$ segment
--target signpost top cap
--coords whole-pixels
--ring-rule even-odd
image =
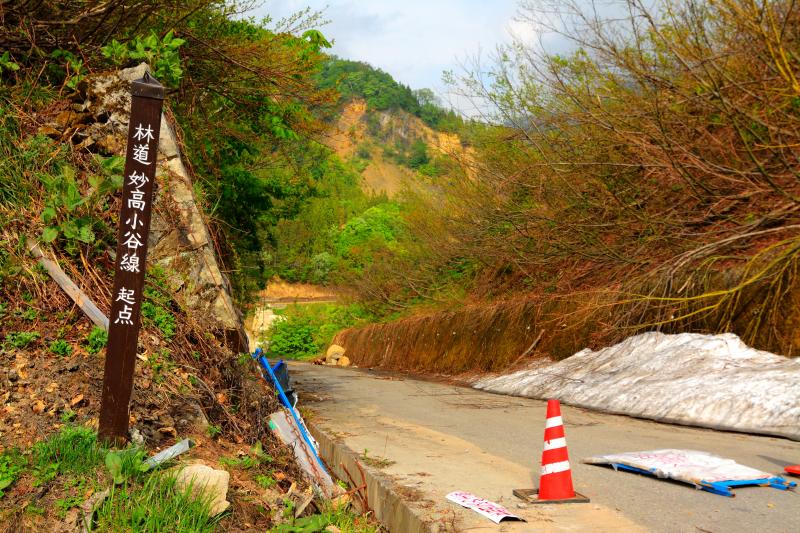
[[[157,79],[150,74],[149,71],[146,71],[143,77],[132,82],[131,93],[134,96],[163,100],[165,96],[165,92],[164,88]]]

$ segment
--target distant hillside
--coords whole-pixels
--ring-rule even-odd
[[[445,109],[430,89],[411,90],[409,87],[398,82],[389,74],[366,63],[340,59],[332,55],[329,60],[323,63],[318,76],[318,83],[322,89],[335,89],[340,95],[340,102],[346,103],[354,99],[364,99],[369,111],[382,111],[401,110],[420,119],[429,127],[439,131],[456,132],[464,125],[459,115],[452,110]]]
[[[437,178],[455,178],[469,174],[472,159],[470,150],[462,142],[457,134],[433,129],[421,119],[402,109],[371,110],[367,102],[359,97],[355,97],[345,105],[323,142],[337,153],[342,159],[354,161],[361,172],[363,191],[372,194],[384,193],[392,199],[405,187],[435,186]]]
[[[315,157],[304,157],[312,179],[307,194],[289,209],[288,202],[275,201],[275,208],[283,214],[268,230],[268,239],[261,255],[269,265],[265,270],[268,278],[275,274],[288,281],[357,287],[374,265],[395,254],[405,254],[408,249],[408,217],[414,213],[419,198],[439,194],[445,186],[471,175],[472,151],[455,132],[465,126],[456,112],[442,108],[430,90],[414,91],[396,81],[388,74],[365,63],[346,61],[331,57],[322,64],[316,76],[320,89],[335,91],[336,100],[322,111],[325,124],[318,139],[324,146],[314,148]]]

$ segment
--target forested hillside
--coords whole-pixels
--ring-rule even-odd
[[[538,349],[562,358],[587,345],[603,345],[642,330],[733,332],[757,347],[793,356],[800,347],[795,328],[797,301],[798,92],[796,48],[800,10],[793,2],[750,3],[731,0],[698,3],[671,0],[649,7],[637,2],[618,3],[619,12],[589,9],[579,2],[557,2],[547,8],[524,2],[519,19],[534,26],[549,23],[569,51],[558,53],[521,40],[500,50],[489,68],[485,62],[449,78],[455,91],[489,105],[485,118],[460,131],[475,149],[474,178],[445,184],[444,192],[421,202],[407,217],[414,250],[375,265],[363,282],[388,305],[400,307],[421,298],[446,311],[467,302],[470,308],[341,336],[338,341],[363,352],[368,342],[372,348],[362,364],[381,364],[371,357],[391,352],[394,365],[441,371],[504,368],[538,341],[534,329],[543,333]],[[442,286],[466,283],[469,298],[448,299]],[[444,344],[437,336],[445,323],[455,340]],[[501,330],[504,346],[486,340]]]

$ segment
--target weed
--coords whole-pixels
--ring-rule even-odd
[[[270,475],[256,475],[255,478],[256,483],[263,488],[268,489],[276,485],[277,481]]]
[[[108,340],[108,332],[102,328],[95,326],[88,335],[86,339],[86,345],[87,351],[91,354],[97,354],[105,347]]]
[[[74,421],[78,414],[70,409],[66,409],[61,413],[60,417],[61,423],[67,424]]]
[[[206,429],[206,431],[209,437],[213,439],[220,435],[222,433],[222,429],[220,426],[211,424]]]
[[[166,473],[147,476],[143,485],[130,484],[114,485],[111,489],[110,495],[97,511],[97,530],[120,532],[156,532],[169,531],[173,533],[212,533],[218,520],[210,515],[210,497],[198,498],[191,494],[188,488],[184,490],[178,490],[174,477]]]
[[[52,342],[49,347],[50,352],[63,357],[71,354],[73,350],[72,346],[69,343],[62,339],[60,339]]]
[[[154,75],[168,85],[173,87],[177,86],[183,72],[181,65],[181,60],[178,50],[185,42],[185,40],[175,37],[172,30],[160,37],[152,30],[148,36],[139,35],[127,43],[121,43],[114,39],[108,44],[100,49],[105,57],[121,67],[130,60],[145,61],[154,68]]]
[[[62,165],[57,173],[42,173],[37,176],[44,186],[47,196],[40,217],[45,226],[40,238],[45,242],[53,242],[61,236],[68,252],[73,253],[79,244],[94,244],[97,239],[95,230],[100,229],[108,234],[108,229],[103,222],[95,217],[93,207],[107,195],[122,186],[122,177],[119,172],[122,168],[122,157],[108,158],[109,163],[101,164],[101,168],[111,173],[106,175],[91,175],[88,180],[92,187],[91,193],[86,196],[82,195],[76,169],[69,165]]]
[[[14,347],[20,349],[25,348],[42,336],[37,332],[11,332],[5,336],[5,342],[10,344]]]
[[[63,520],[66,516],[69,509],[79,506],[83,501],[83,497],[79,495],[69,495],[64,498],[56,500],[55,505],[57,512],[58,516]]]
[[[326,531],[328,526],[333,526],[339,530],[349,533],[376,533],[379,529],[365,517],[356,515],[342,506],[335,509],[326,509],[322,513],[308,516],[298,519],[293,519],[294,506],[285,501],[284,517],[291,519],[289,523],[279,525],[269,531],[273,533],[298,533]],[[293,514],[287,515],[290,510]]]
[[[293,519],[294,515],[295,503],[290,499],[284,497],[283,504],[284,504],[283,517],[286,519]]]
[[[143,462],[146,457],[146,453],[142,450],[136,447],[130,447],[123,450],[117,451],[109,451],[106,455],[105,460],[105,464],[112,477],[115,484],[121,484],[138,475],[149,470],[149,466]]]
[[[375,468],[384,468],[394,465],[395,461],[378,456],[366,457],[362,458],[364,463]]]
[[[36,506],[37,505],[30,504],[25,507],[25,512],[29,514],[35,515],[42,516],[45,514],[46,510],[45,508]]]
[[[24,458],[17,448],[5,450],[0,456],[0,499],[5,495],[3,491],[16,481],[25,468],[26,462]]]
[[[257,458],[246,455],[244,456],[236,458],[223,457],[218,460],[221,465],[236,468],[240,468],[246,470],[259,466],[262,462]]]
[[[148,363],[152,369],[153,377],[153,383],[160,384],[164,382],[166,378],[166,374],[174,368],[174,364],[170,357],[170,352],[166,348],[157,352],[153,353],[149,359]]]
[[[28,308],[19,315],[25,320],[28,321],[35,321],[38,317],[38,311],[34,308]]]
[[[146,323],[152,323],[161,333],[164,340],[169,341],[174,337],[177,328],[175,316],[163,306],[149,301],[142,302],[142,315],[145,319]],[[144,293],[147,294],[147,289]]]
[[[66,473],[85,474],[91,471],[102,462],[106,453],[106,449],[98,443],[96,433],[90,428],[79,426],[66,426],[58,433],[43,441],[38,442],[33,446],[32,455],[32,464],[34,475],[34,484],[39,485],[49,482],[60,474]]]

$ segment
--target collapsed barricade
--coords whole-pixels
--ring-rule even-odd
[[[309,432],[304,421],[296,408],[298,397],[296,393],[292,388],[287,366],[283,360],[272,366],[260,347],[251,356],[260,364],[262,377],[275,389],[283,409],[274,413],[270,417],[269,428],[281,441],[292,449],[300,467],[313,486],[327,498],[335,497],[336,487],[322,460],[319,455],[318,445]]]
[[[653,451],[633,452],[590,457],[583,460],[586,464],[609,465],[615,469],[653,476],[663,479],[670,479],[690,484],[699,489],[720,495],[731,497],[735,496],[731,489],[744,486],[766,486],[784,490],[792,489],[798,486],[796,482],[786,480],[780,477],[739,464],[733,460],[719,457],[709,453],[695,450],[662,449]]]

